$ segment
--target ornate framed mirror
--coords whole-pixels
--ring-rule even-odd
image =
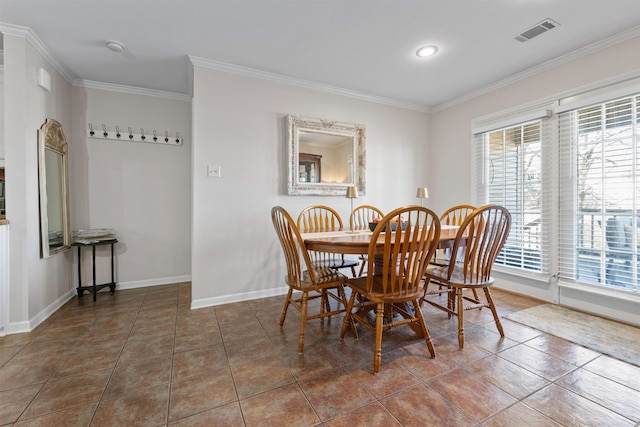
[[[344,196],[347,188],[351,186],[356,186],[360,195],[365,195],[366,151],[365,147],[366,131],[364,125],[295,115],[287,115],[288,137],[287,141],[288,163],[288,195],[337,195]]]
[[[69,193],[68,172],[67,143],[61,125],[57,121],[48,118],[38,131],[38,164],[41,242],[41,257],[45,258],[69,248],[71,244],[71,237],[69,207]]]

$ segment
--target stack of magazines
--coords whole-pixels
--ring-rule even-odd
[[[92,244],[117,240],[116,232],[112,229],[108,229],[104,228],[101,229],[77,230],[73,231],[73,243],[82,244]]]

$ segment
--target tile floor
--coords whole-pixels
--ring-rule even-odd
[[[328,426],[558,426],[637,426],[640,419],[640,368],[504,319],[506,338],[500,339],[487,309],[466,314],[466,341],[464,351],[457,348],[456,322],[430,305],[423,308],[438,356],[430,359],[425,344],[405,326],[384,333],[381,373],[372,375],[373,336],[363,329],[357,342],[348,332],[343,342],[339,338],[340,318],[308,322],[304,355],[297,354],[298,313],[290,310],[283,329],[277,325],[284,297],[275,297],[190,311],[190,283],[100,293],[96,304],[88,297],[72,299],[33,332],[0,337],[0,425],[33,426]],[[539,301],[495,290],[495,299],[501,314],[538,305]]]

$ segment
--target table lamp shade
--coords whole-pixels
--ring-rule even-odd
[[[356,198],[358,198],[358,192],[357,187],[353,186],[349,186],[346,191],[346,197],[351,199]]]
[[[419,187],[417,190],[417,192],[416,197],[422,199],[428,198],[428,191],[426,187]]]

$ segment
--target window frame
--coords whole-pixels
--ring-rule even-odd
[[[539,242],[540,248],[540,270],[496,264],[493,269],[513,275],[527,277],[542,281],[549,281],[552,269],[551,261],[554,252],[550,240],[553,217],[551,213],[552,207],[552,189],[549,183],[553,173],[552,163],[556,160],[549,157],[550,152],[549,147],[552,143],[552,130],[554,126],[552,106],[544,105],[525,110],[504,114],[499,114],[478,119],[472,122],[472,141],[473,169],[472,173],[475,183],[473,190],[474,202],[478,206],[493,202],[487,195],[487,179],[489,175],[485,140],[490,133],[516,127],[523,127],[538,122],[540,126],[540,171],[541,175],[540,222]],[[525,223],[518,224],[518,217],[512,224],[512,229],[509,239],[524,246],[526,242],[522,239],[513,239],[513,232],[521,225],[523,236]]]

